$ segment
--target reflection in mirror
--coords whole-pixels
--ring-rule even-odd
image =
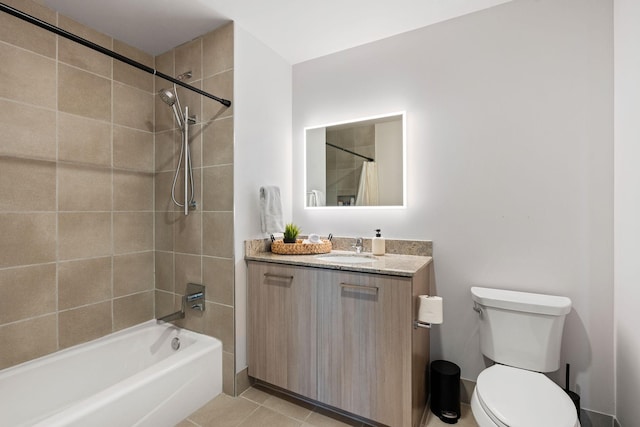
[[[305,134],[306,171],[305,200],[305,207],[341,206],[404,206],[404,112],[395,114],[331,125],[307,128]]]

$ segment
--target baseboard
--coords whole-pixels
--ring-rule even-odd
[[[235,395],[238,396],[240,395],[254,384],[248,373],[248,367],[241,371],[236,374],[236,380]]]

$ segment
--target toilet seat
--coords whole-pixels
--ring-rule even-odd
[[[495,365],[484,370],[478,377],[474,393],[481,409],[493,422],[496,426],[503,427],[517,426],[522,427],[579,427],[576,409],[568,395],[558,386],[543,374],[503,365]]]

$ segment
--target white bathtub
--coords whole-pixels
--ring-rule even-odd
[[[93,341],[70,348],[0,371],[0,426],[7,427],[29,426],[49,427],[62,426],[125,427],[129,426],[172,427],[222,391],[222,346],[220,340],[166,324],[158,325],[152,320]],[[179,337],[180,347],[177,351],[172,349],[172,340]]]

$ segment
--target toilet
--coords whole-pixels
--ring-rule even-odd
[[[580,427],[575,405],[565,391],[548,378],[544,373],[558,370],[560,365],[560,350],[564,321],[571,308],[571,299],[563,297],[478,287],[472,287],[471,292],[475,310],[479,316],[480,352],[497,363],[482,371],[478,377],[471,401],[472,413],[479,427]]]

